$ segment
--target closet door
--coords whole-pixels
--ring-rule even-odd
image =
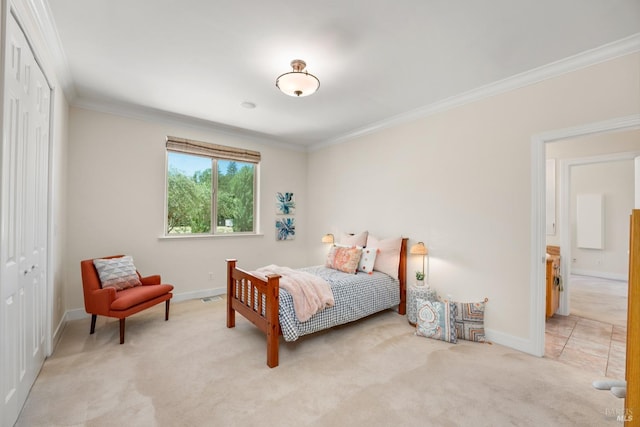
[[[32,52],[24,34],[13,16],[9,14],[6,28],[4,69],[3,130],[0,177],[0,321],[0,381],[2,425],[13,425],[25,401],[29,391],[44,361],[44,348],[47,317],[46,311],[47,253],[49,112],[50,108],[50,88]]]

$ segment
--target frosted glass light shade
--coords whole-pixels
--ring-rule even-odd
[[[302,97],[310,95],[316,92],[320,85],[318,78],[304,70],[306,63],[301,60],[293,60],[291,64],[293,71],[280,75],[276,81],[276,86],[284,93],[290,96],[297,97]]]

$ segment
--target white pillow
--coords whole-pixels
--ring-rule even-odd
[[[380,271],[387,274],[393,278],[398,279],[398,273],[400,258],[400,250],[402,246],[402,237],[380,240],[369,234],[366,247],[378,248],[378,252],[375,259],[374,270]]]
[[[102,288],[113,287],[117,290],[122,290],[133,287],[142,285],[138,275],[131,256],[123,256],[123,257],[108,259],[94,259],[93,263],[99,275]]]
[[[362,254],[358,266],[357,271],[363,272],[365,273],[372,274],[378,250],[379,249],[367,247],[362,249]]]
[[[364,247],[367,243],[368,231],[360,232],[362,233],[351,235],[343,232],[338,243],[345,246],[349,246]]]

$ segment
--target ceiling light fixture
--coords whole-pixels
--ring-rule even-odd
[[[291,60],[292,71],[279,76],[276,81],[276,86],[284,93],[290,96],[298,97],[302,97],[310,95],[316,92],[320,85],[318,78],[304,70],[307,64],[302,60],[298,59]]]

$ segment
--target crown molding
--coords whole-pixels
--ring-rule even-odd
[[[67,100],[72,102],[76,97],[76,91],[72,76],[64,50],[47,0],[26,0],[26,3],[33,17],[44,42],[50,53],[57,80],[60,84]]]
[[[238,138],[242,138],[263,145],[301,152],[306,152],[307,150],[305,146],[283,142],[267,135],[246,129],[223,124],[207,120],[137,105],[112,102],[107,102],[103,100],[95,101],[90,99],[77,97],[70,105],[74,107],[135,119],[152,122],[184,127],[189,127],[201,130],[209,131],[213,131]]]
[[[640,51],[640,33],[636,33],[630,36],[536,68],[480,87],[426,106],[380,121],[345,134],[310,146],[308,151],[315,151],[329,146],[338,144],[397,125],[426,117],[506,92],[520,88],[613,59]]]

